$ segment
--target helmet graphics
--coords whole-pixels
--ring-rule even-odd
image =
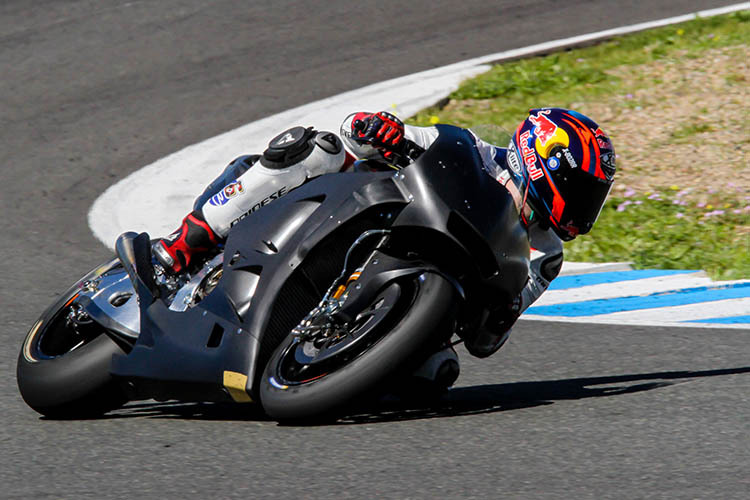
[[[590,231],[599,214],[613,183],[616,168],[614,148],[609,138],[593,120],[577,112],[559,108],[540,108],[530,110],[529,115],[518,127],[509,145],[508,155],[514,155],[507,161],[525,193],[524,202],[528,203],[542,223],[550,226],[562,239],[567,241]]]

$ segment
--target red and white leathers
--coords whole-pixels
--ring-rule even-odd
[[[180,228],[166,238],[160,240],[153,245],[153,253],[167,271],[177,273],[192,268],[196,259],[209,253],[225,240],[232,225],[261,207],[285,195],[310,179],[326,173],[337,172],[352,164],[354,160],[345,150],[340,139],[333,133],[316,131],[311,128],[295,127],[280,134],[270,141],[268,149],[261,155],[244,156],[236,159],[212,182],[195,202],[193,211],[185,217]]]
[[[282,197],[308,180],[323,174],[341,171],[347,162],[346,153],[341,144],[340,139],[331,133],[318,131],[310,141],[314,143],[307,154],[298,160],[292,157],[291,161],[269,161],[267,153],[228,186],[238,186],[227,193],[227,188],[210,198],[200,208],[208,224],[217,236],[224,240],[233,224],[274,200]]]

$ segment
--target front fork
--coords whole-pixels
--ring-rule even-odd
[[[431,263],[419,260],[411,260],[407,261],[390,255],[384,251],[386,239],[381,241],[367,258],[362,266],[354,270],[354,276],[348,280],[349,286],[345,286],[333,317],[338,321],[348,322],[355,318],[386,285],[391,282],[408,278],[415,278],[425,273],[432,273],[440,275],[452,284],[462,299],[465,298],[464,291],[459,282],[453,277],[443,272]],[[336,292],[342,289],[337,287]]]
[[[364,268],[371,263],[377,251],[385,246],[389,240],[391,231],[386,229],[366,231],[356,239],[347,252],[342,272],[336,279],[326,294],[323,300],[329,297],[343,303],[346,298],[345,293],[351,283],[359,279]],[[380,235],[379,240],[366,258],[359,267],[352,269],[353,266],[349,262],[354,251],[366,241]]]
[[[387,243],[391,230],[381,229],[366,231],[355,240],[346,253],[344,264],[341,274],[335,279],[316,308],[309,312],[306,316],[292,331],[302,341],[310,339],[316,336],[323,330],[329,331],[336,325],[347,323],[351,318],[346,315],[341,315],[342,305],[346,302],[353,285],[360,277],[364,269],[373,261],[377,251]],[[370,240],[377,236],[381,237],[359,267],[354,267],[359,260],[353,258],[353,254],[366,240]],[[359,283],[353,286],[359,289]]]
[[[391,231],[386,229],[364,231],[351,246],[347,252],[342,272],[333,282],[317,307],[310,312],[291,332],[302,340],[306,340],[354,320],[361,311],[365,310],[372,300],[388,283],[405,278],[416,277],[428,272],[439,274],[452,284],[462,299],[466,298],[463,287],[454,277],[443,272],[432,264],[419,260],[405,260],[390,255],[384,251],[391,236]],[[378,236],[381,237],[363,260],[353,258],[354,253],[364,242]]]

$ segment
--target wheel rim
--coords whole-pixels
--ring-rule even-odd
[[[76,292],[66,302],[52,317],[45,321],[38,322],[29,333],[24,352],[31,361],[56,358],[65,355],[78,349],[91,342],[102,334],[102,330],[85,312],[77,300],[79,296]]]
[[[284,350],[276,366],[275,381],[286,386],[300,385],[319,379],[344,366],[368,350],[387,334],[405,309],[404,303],[409,296],[413,296],[413,292],[393,282],[378,294],[368,307],[353,320],[342,334],[321,339],[300,340],[296,339]]]

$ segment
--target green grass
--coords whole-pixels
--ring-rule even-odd
[[[568,107],[582,100],[615,93],[633,92],[635,88],[623,89],[619,78],[605,73],[619,66],[643,64],[672,57],[679,53],[681,57],[698,57],[700,53],[708,49],[747,43],[750,38],[750,11],[741,11],[730,15],[696,19],[688,22],[616,38],[593,46],[499,64],[486,73],[465,82],[449,98],[455,101],[482,101],[483,105],[448,115],[439,107],[427,108],[408,121],[412,124],[426,126],[438,122],[469,126],[481,123],[492,123],[511,130],[515,129],[520,116],[524,116],[528,110],[541,104]],[[638,88],[644,88],[659,82],[641,81]],[[638,106],[637,101],[629,101],[627,105]],[[740,84],[746,84],[735,75],[734,79]]]
[[[500,64],[484,74],[465,82],[452,94],[449,108],[429,107],[408,121],[413,124],[425,126],[439,122],[471,127],[481,124],[495,124],[512,131],[530,108],[545,106],[575,107],[577,103],[634,92],[635,88],[623,89],[621,79],[606,73],[612,69],[678,57],[697,58],[708,49],[746,44],[750,38],[750,10],[723,16],[697,19],[684,23],[617,38],[589,47]],[[581,261],[632,261],[636,268],[704,269],[715,279],[750,278],[750,200],[715,193],[711,205],[686,204],[676,192],[668,190],[657,199],[610,197],[592,233],[566,244],[566,259]],[[672,133],[672,138],[677,144],[713,127],[707,122],[684,126]],[[729,69],[727,79],[739,85],[747,85],[743,78]],[[635,83],[640,88],[658,85],[660,81],[642,78]],[[624,106],[640,106],[636,98],[620,103]],[[710,110],[696,110],[697,114],[706,114]]]
[[[675,204],[679,197],[668,198],[664,195],[653,194],[660,199],[648,199],[648,197],[610,198],[605,206],[595,227],[590,234],[578,238],[565,246],[566,260],[595,262],[616,261],[632,261],[635,268],[684,269],[704,269],[713,279],[737,279],[750,277],[750,206],[729,205],[716,208],[709,205],[705,207]]]
[[[678,140],[688,139],[695,135],[700,133],[713,131],[714,127],[710,124],[704,123],[697,123],[695,124],[689,124],[679,128],[671,133],[671,137]]]

